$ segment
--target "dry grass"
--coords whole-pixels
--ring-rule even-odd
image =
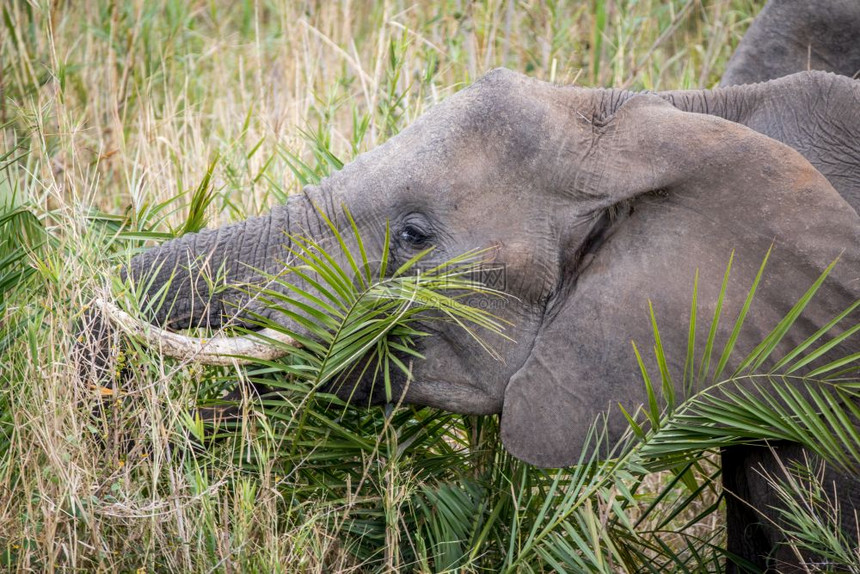
[[[217,156],[212,197],[204,216],[211,226],[259,213],[299,188],[291,154],[302,158],[316,176],[333,168],[317,151],[324,150],[345,161],[387,139],[436,102],[499,65],[558,82],[654,89],[714,86],[731,51],[762,2],[748,0],[643,0],[427,2],[247,2],[158,0],[150,2],[31,2],[12,0],[0,6],[0,205],[21,207],[38,219],[37,230],[22,231],[16,222],[0,223],[0,261],[22,244],[28,248],[20,266],[32,274],[16,288],[1,283],[0,304],[0,567],[13,571],[341,571],[360,564],[337,534],[355,500],[329,501],[289,494],[297,475],[287,475],[248,426],[243,443],[256,451],[251,463],[217,460],[225,451],[201,453],[189,446],[187,415],[197,396],[224,374],[166,362],[130,348],[121,358],[133,374],[100,417],[89,416],[102,399],[79,385],[70,355],[83,306],[119,264],[141,249],[175,233],[189,220],[190,195]],[[420,485],[420,478],[401,476],[386,483],[387,507],[396,510]],[[387,547],[396,547],[409,532],[399,529],[396,512],[389,520]],[[393,552],[381,565],[403,567]]]

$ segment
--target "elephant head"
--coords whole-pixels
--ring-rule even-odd
[[[661,325],[662,343],[668,349],[686,349],[692,282],[698,269],[700,316],[711,314],[730,253],[737,253],[724,312],[735,317],[769,247],[774,251],[739,348],[768,331],[835,257],[843,258],[792,339],[802,340],[860,296],[860,218],[819,172],[795,150],[742,125],[717,117],[684,111],[672,105],[701,105],[701,99],[552,85],[499,69],[438,105],[397,136],[261,217],[174,240],[134,258],[125,273],[138,289],[154,323],[180,329],[198,325],[248,324],[251,312],[271,313],[239,286],[257,282],[285,267],[291,236],[305,236],[324,244],[332,233],[322,216],[349,226],[336,216],[343,206],[349,210],[369,251],[381,251],[386,226],[390,226],[392,268],[431,246],[430,260],[437,262],[474,249],[492,249],[495,265],[504,265],[508,298],[495,313],[513,325],[506,338],[489,338],[501,360],[487,354],[459,328],[433,324],[432,336],[421,338],[423,360],[415,363],[411,384],[399,381],[395,389],[407,402],[465,413],[500,413],[505,448],[519,458],[541,466],[565,466],[578,460],[586,431],[598,415],[606,413],[611,438],[627,427],[617,405],[632,412],[645,398],[630,341],[650,342],[649,302],[667,324]],[[362,380],[340,391],[359,400],[379,400]],[[723,90],[715,99],[724,103],[726,114],[747,100]],[[675,356],[667,367],[680,382],[684,357]],[[289,324],[287,317],[273,314],[270,319]]]

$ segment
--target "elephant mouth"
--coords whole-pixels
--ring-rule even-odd
[[[493,414],[501,411],[501,403],[499,398],[476,386],[466,377],[455,377],[454,381],[435,378],[428,380],[419,375],[420,381],[396,366],[386,375],[372,362],[377,359],[377,352],[371,348],[360,358],[314,390],[333,395],[353,405],[362,406],[407,403],[440,408],[470,414]],[[239,366],[280,359],[290,354],[292,349],[303,347],[300,342],[279,330],[267,328],[241,335],[217,334],[211,337],[198,337],[167,330],[127,313],[106,297],[98,297],[92,302],[117,328],[146,347],[158,349],[161,355],[181,362],[215,366]],[[412,326],[430,337],[450,340],[451,333],[439,327],[434,317],[423,317]],[[399,363],[411,366],[413,356],[393,350]],[[426,343],[421,336],[414,341],[416,351],[421,353]]]
[[[372,351],[317,390],[321,392],[332,394],[354,406],[361,406],[365,407],[405,402],[405,392],[412,381],[408,375],[402,370],[395,368],[390,371],[388,377],[384,377],[376,368],[376,354]]]
[[[162,355],[176,360],[214,366],[235,366],[252,364],[259,361],[269,361],[281,358],[289,354],[289,347],[301,348],[301,344],[291,337],[279,331],[267,328],[249,334],[232,336],[218,335],[211,337],[196,337],[169,331],[133,317],[105,298],[95,298],[93,305],[102,310],[112,323],[147,347],[159,349]],[[367,364],[375,354],[371,351],[347,370],[317,390],[335,394],[340,398],[354,404],[377,405],[401,401],[410,377],[397,368],[390,373],[388,388],[380,382],[373,365]]]

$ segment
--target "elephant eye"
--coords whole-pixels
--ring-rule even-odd
[[[418,248],[424,247],[429,241],[430,237],[418,228],[412,225],[407,225],[399,232],[399,240],[405,245]]]

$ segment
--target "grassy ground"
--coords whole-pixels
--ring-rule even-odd
[[[0,9],[0,336],[0,568],[16,571],[236,571],[439,570],[550,570],[557,564],[606,571],[622,570],[631,547],[654,557],[662,548],[643,539],[625,548],[626,530],[605,518],[615,502],[617,483],[591,482],[590,473],[544,474],[512,460],[497,448],[495,420],[402,409],[389,418],[377,411],[330,416],[312,406],[299,442],[272,419],[255,414],[228,439],[203,451],[192,446],[197,426],[188,418],[197,397],[213,394],[228,381],[278,376],[270,372],[208,369],[172,363],[130,347],[119,360],[133,368],[125,393],[112,396],[104,413],[91,414],[103,398],[78,384],[71,356],[76,322],[93,293],[132,254],[175,235],[253,215],[396,133],[433,104],[499,65],[557,82],[654,90],[714,86],[734,46],[763,2],[748,0],[659,0],[370,2],[180,1],[47,3],[9,0]],[[640,529],[665,532],[665,542],[682,554],[688,535],[708,536],[720,522],[715,513],[683,530],[666,513],[648,515],[649,494],[639,493],[618,513],[620,524],[648,514]],[[569,514],[557,519],[545,501],[575,501],[581,544],[564,551]],[[708,509],[706,499],[687,508],[692,517]],[[567,496],[586,484],[593,498]],[[715,559],[704,557],[703,569],[716,568]],[[673,490],[667,507],[686,494]]]

